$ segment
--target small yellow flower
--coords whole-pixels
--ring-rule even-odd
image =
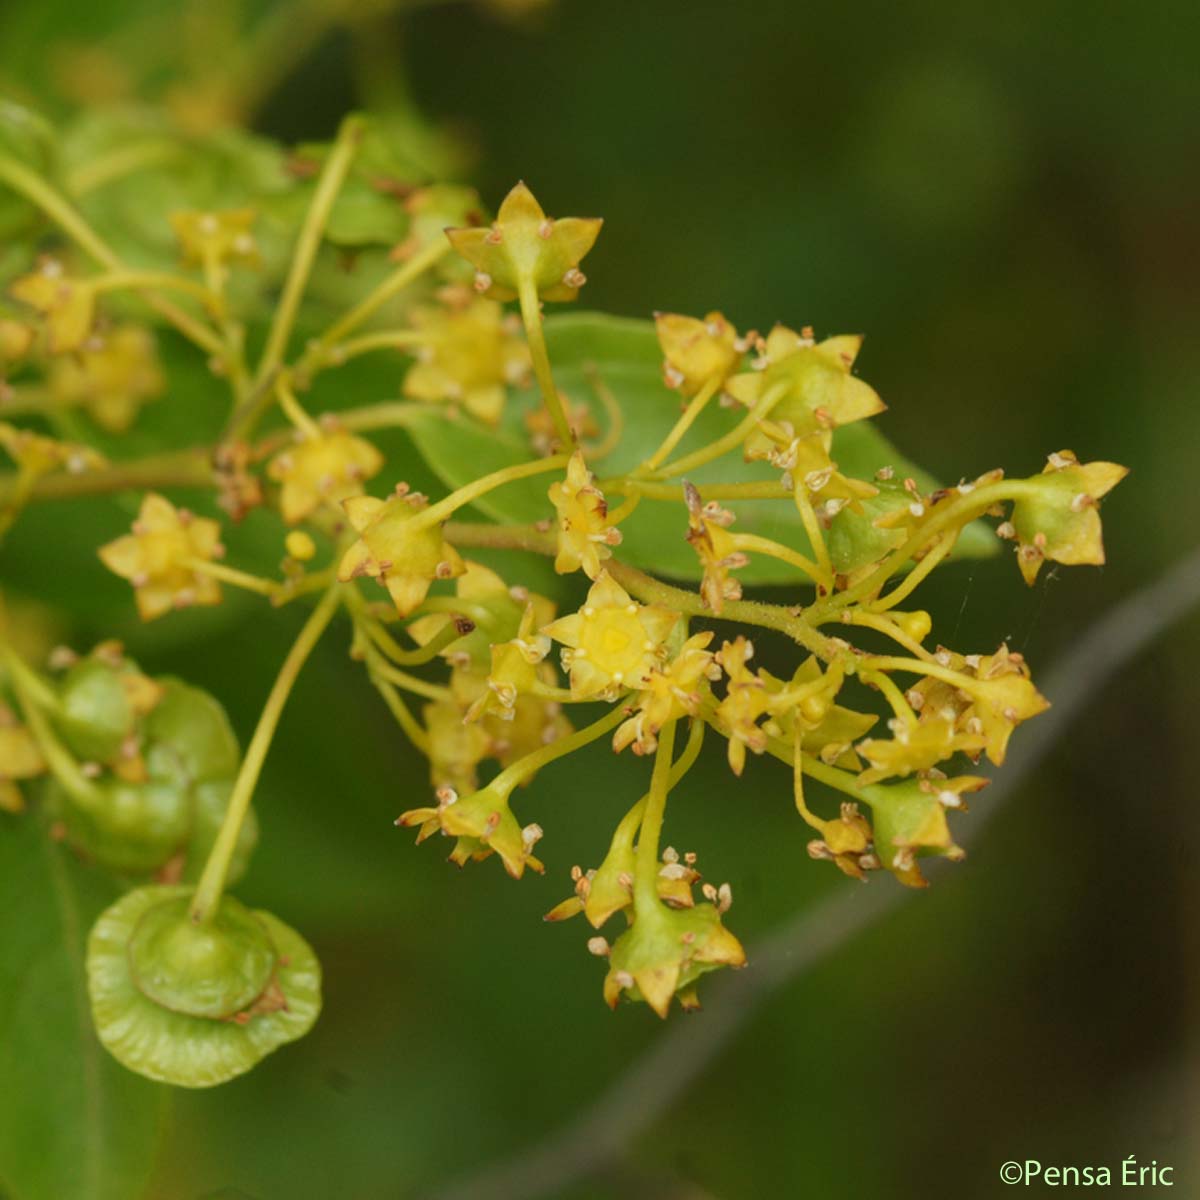
[[[519,322],[513,323],[497,302],[476,298],[463,309],[428,308],[417,310],[412,317],[413,326],[423,337],[413,366],[407,371],[403,386],[405,396],[427,402],[458,402],[472,415],[489,425],[497,425],[502,414],[508,386],[520,386],[529,374],[530,364],[529,348],[519,334]]]
[[[846,875],[859,880],[866,879],[866,871],[877,866],[878,862],[872,851],[872,829],[854,801],[841,803],[838,819],[825,820],[804,807],[800,810],[807,823],[821,834],[821,838],[810,841],[807,847],[808,854],[812,859],[830,861]],[[798,807],[803,804],[802,797],[797,797]]]
[[[621,542],[621,532],[609,523],[607,503],[602,493],[594,485],[593,476],[586,466],[582,454],[577,451],[570,459],[564,480],[551,485],[548,494],[557,511],[558,541],[555,569],[560,574],[570,573],[581,568],[593,581],[601,574],[601,563],[611,557],[611,548]]]
[[[88,281],[67,276],[61,263],[54,258],[43,258],[35,272],[17,279],[10,287],[10,295],[28,305],[44,317],[46,332],[46,348],[52,355],[79,349],[89,337],[94,319],[95,303],[95,290]]]
[[[1101,565],[1105,562],[1098,502],[1128,474],[1128,468],[1109,462],[1080,463],[1070,450],[1050,455],[1043,474],[1027,481],[1036,490],[1034,495],[1017,499],[1013,506],[1011,525],[1018,541],[1017,558],[1023,577],[1032,587],[1043,562],[1047,559],[1068,565]]]
[[[715,658],[728,677],[726,695],[718,705],[715,714],[719,727],[728,739],[727,756],[731,768],[739,777],[744,769],[747,748],[757,754],[764,753],[768,743],[768,735],[759,722],[771,712],[771,697],[765,682],[746,665],[754,652],[753,644],[740,634],[733,642],[725,642]]]
[[[61,441],[0,421],[0,445],[22,471],[35,478],[61,468],[72,474],[77,474],[103,465],[105,461],[101,455],[85,445]]]
[[[722,385],[740,363],[744,347],[739,341],[736,331],[720,312],[707,313],[703,320],[679,314],[667,313],[656,314],[655,320],[658,339],[664,355],[663,374],[665,384],[688,399],[708,385]]]
[[[139,615],[147,622],[174,609],[197,605],[217,605],[221,599],[221,590],[216,580],[194,568],[193,563],[212,561],[224,553],[219,537],[219,524],[214,520],[197,517],[185,509],[178,509],[162,496],[149,492],[144,498],[131,533],[101,547],[98,554],[106,567],[132,583]]]
[[[296,444],[277,454],[268,464],[267,473],[272,480],[281,484],[280,514],[289,525],[305,519],[323,504],[338,504],[362,492],[362,482],[375,476],[383,466],[383,456],[370,442],[344,431],[328,428],[318,437],[299,436]]]
[[[799,723],[802,752],[818,756],[824,763],[856,771],[862,765],[852,746],[878,721],[874,714],[862,713],[835,703],[845,675],[839,666],[823,672],[816,656],[810,656],[795,671],[789,684],[778,680],[765,671],[758,673],[767,689],[770,718],[765,727],[771,735],[792,744]]]
[[[463,573],[465,565],[458,553],[444,538],[440,524],[433,524],[420,520],[420,514],[429,502],[422,494],[409,492],[406,484],[401,484],[387,501],[368,496],[354,496],[344,501],[343,506],[351,525],[361,536],[344,554],[339,566],[338,579],[344,582],[363,576],[377,579],[387,588],[400,616],[407,616],[422,603],[433,580],[454,578]]]
[[[460,798],[455,789],[444,787],[438,790],[437,806],[410,810],[397,819],[396,824],[403,826],[419,825],[418,843],[439,831],[460,840],[453,859],[461,864],[467,858],[479,860],[494,852],[499,856],[507,872],[514,878],[520,878],[527,867],[542,874],[543,864],[531,852],[543,833],[535,823],[522,828],[511,810],[507,791],[492,784]]]
[[[530,190],[520,182],[507,195],[491,228],[458,228],[445,231],[455,249],[476,268],[476,289],[486,296],[502,301],[515,299],[523,283],[534,288],[541,299],[552,301],[573,301],[586,281],[578,265],[595,243],[602,224],[601,219],[577,218],[548,219]]]
[[[170,221],[180,247],[185,264],[202,266],[222,270],[229,264],[235,263],[256,267],[261,261],[258,247],[252,231],[257,214],[251,207],[217,212],[189,210],[171,213]]]
[[[689,526],[686,539],[696,552],[702,567],[700,594],[706,606],[719,615],[726,601],[741,599],[742,586],[729,572],[747,566],[750,558],[735,546],[734,537],[726,528],[734,522],[734,514],[713,502],[705,504],[696,488],[685,481],[684,490],[689,516]]]
[[[616,698],[622,691],[644,689],[666,655],[666,640],[681,618],[679,613],[665,608],[639,605],[604,571],[593,584],[581,609],[552,623],[542,631],[568,648],[563,651],[563,667],[569,672],[571,693],[578,698]]]
[[[816,343],[808,331],[800,334],[778,324],[759,345],[760,355],[754,370],[734,376],[728,383],[728,393],[749,408],[777,389],[783,394],[769,415],[776,424],[787,422],[796,438],[829,431],[882,412],[885,406],[876,391],[850,372],[862,341],[861,337],[844,335]],[[747,458],[766,457],[772,452],[773,440],[758,432],[748,439],[745,447]]]
[[[123,432],[131,426],[143,404],[160,396],[166,388],[166,379],[160,366],[154,336],[144,327],[127,325],[90,340],[75,355],[56,359],[50,367],[48,384],[51,395],[62,405],[82,405],[100,427],[112,432]]]
[[[858,777],[861,784],[872,784],[891,777],[926,771],[960,751],[976,758],[987,742],[983,735],[958,729],[954,721],[938,716],[912,724],[899,720],[892,722],[893,739],[872,739],[859,743],[858,750],[871,766]]]
[[[1009,739],[1018,724],[1039,714],[1049,708],[1050,702],[1038,692],[1029,676],[1029,670],[1022,656],[1010,652],[1005,644],[993,655],[981,656],[975,661],[975,681],[962,687],[975,701],[963,719],[968,730],[976,729],[984,736],[987,758],[996,765],[1003,764]]]
[[[653,754],[657,746],[657,733],[670,721],[696,714],[704,695],[709,689],[709,681],[720,676],[720,670],[713,664],[714,655],[706,649],[713,636],[710,631],[688,637],[669,665],[652,667],[645,687],[637,696],[632,708],[632,715],[617,728],[613,740],[613,749],[618,752],[631,745],[637,755]]]
[[[36,777],[46,771],[46,763],[35,741],[27,728],[17,722],[14,714],[4,705],[0,703],[0,812],[21,812],[25,804],[15,781]]]

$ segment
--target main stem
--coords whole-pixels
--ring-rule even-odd
[[[290,692],[307,658],[330,622],[341,601],[340,588],[336,586],[328,591],[309,617],[284,661],[266,702],[235,782],[221,828],[206,863],[191,904],[190,915],[194,923],[210,922],[216,911],[224,888],[230,862],[268,751]]]

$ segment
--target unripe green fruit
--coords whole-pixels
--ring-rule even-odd
[[[321,971],[312,949],[295,931],[267,912],[252,912],[226,895],[208,925],[192,926],[188,910],[193,894],[191,887],[151,885],[130,891],[101,914],[89,935],[87,954],[88,988],[99,1041],[126,1067],[154,1080],[188,1088],[218,1085],[247,1071],[272,1050],[307,1033],[321,1008]],[[261,990],[251,993],[263,976],[264,962],[268,967]],[[222,1013],[219,1017],[192,1014],[200,1010]],[[243,999],[242,1007],[224,1011]]]
[[[214,1019],[229,1018],[251,1005],[266,989],[276,964],[276,951],[261,922],[233,897],[226,897],[210,923],[196,924],[189,918],[189,896],[159,903],[145,912],[134,929],[129,946],[130,971],[139,990],[156,1003],[175,1012]]]
[[[78,661],[66,674],[60,688],[61,709],[55,721],[67,746],[76,757],[85,761],[108,762],[116,758],[124,741],[133,730],[136,719],[118,669],[95,658]]]
[[[209,693],[171,677],[157,679],[164,689],[163,697],[145,719],[144,730],[148,744],[166,744],[178,757],[182,768],[194,783],[236,776],[240,760],[239,746],[223,706]]]
[[[133,784],[112,777],[95,783],[91,799],[68,795],[56,780],[48,784],[48,801],[63,823],[70,843],[107,868],[124,874],[145,874],[157,870],[182,848],[192,829],[192,802],[185,787],[153,779]]]

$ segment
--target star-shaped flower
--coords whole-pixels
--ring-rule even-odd
[[[573,301],[586,280],[578,266],[597,239],[603,220],[590,218],[549,219],[525,183],[517,183],[502,203],[491,228],[453,228],[445,231],[455,249],[476,268],[476,289],[490,298],[504,301],[515,299],[523,286],[533,289],[543,301]]]
[[[131,426],[143,404],[160,396],[167,386],[158,357],[154,338],[148,329],[133,325],[124,325],[88,341],[76,354],[55,359],[49,368],[48,387],[54,399],[65,406],[81,405],[102,428],[111,432],[123,432]]]
[[[709,689],[709,681],[720,676],[720,669],[714,665],[714,654],[706,649],[714,634],[709,631],[690,636],[683,644],[668,665],[656,666],[651,669],[646,685],[638,694],[631,708],[631,716],[617,728],[613,740],[613,749],[618,752],[630,745],[638,755],[652,754],[657,746],[657,734],[669,721],[696,714],[704,695]]]
[[[44,257],[36,271],[13,282],[9,292],[14,298],[28,305],[44,317],[46,332],[46,348],[52,355],[79,349],[90,336],[95,312],[95,289],[87,280],[69,277],[58,260]]]
[[[576,452],[569,461],[565,479],[551,485],[548,494],[557,511],[558,547],[554,569],[562,575],[582,568],[593,581],[601,573],[603,561],[611,557],[612,547],[621,543],[621,532],[609,522],[607,503],[602,493],[595,487],[592,474],[587,468],[582,453]]]
[[[343,501],[343,507],[351,524],[360,537],[345,553],[339,565],[338,578],[344,582],[363,576],[374,578],[386,586],[400,615],[407,616],[422,603],[433,580],[454,578],[463,573],[465,564],[454,548],[444,538],[440,524],[420,520],[420,514],[428,505],[427,498],[401,484],[387,501],[368,496],[355,496]]]
[[[197,605],[217,605],[221,599],[221,589],[216,580],[195,568],[194,564],[218,559],[225,552],[219,540],[220,528],[215,520],[197,517],[185,509],[178,509],[161,495],[149,492],[144,499],[131,533],[101,547],[98,554],[106,567],[132,584],[139,614],[147,622],[174,609]]]
[[[729,573],[745,566],[750,562],[748,555],[736,547],[734,536],[727,530],[735,518],[733,513],[714,502],[705,504],[696,488],[685,481],[684,488],[690,523],[685,538],[696,552],[702,567],[700,593],[705,605],[719,615],[726,601],[741,599],[742,584]]]
[[[552,623],[542,631],[568,648],[563,653],[563,666],[569,672],[571,692],[578,698],[614,698],[625,690],[638,690],[649,686],[652,675],[666,657],[666,640],[681,618],[679,613],[664,607],[639,605],[604,571],[593,584],[581,609]]]
[[[1018,542],[1018,564],[1027,583],[1032,586],[1043,563],[1047,559],[1068,565],[1102,565],[1105,560],[1100,516],[1098,510],[1099,501],[1128,474],[1128,468],[1109,462],[1080,463],[1071,451],[1064,450],[1050,456],[1043,473],[1027,481],[1032,494],[1018,498],[1013,505],[1011,524]]]
[[[518,330],[497,302],[477,298],[462,309],[424,308],[413,313],[412,325],[424,337],[416,353],[417,362],[406,373],[403,388],[405,396],[430,403],[447,402],[460,403],[468,413],[489,425],[497,425],[502,414],[508,386],[519,386],[530,373],[530,353]]]
[[[319,438],[299,434],[295,444],[276,455],[268,465],[267,474],[273,481],[281,483],[280,506],[281,515],[288,524],[294,524],[308,517],[323,504],[338,504],[362,492],[362,482],[376,475],[383,466],[383,457],[371,443],[346,431],[331,428],[322,430]]]
[[[707,313],[703,320],[675,313],[660,313],[655,316],[656,332],[664,355],[663,374],[665,384],[688,399],[707,385],[722,385],[740,363],[744,348],[732,324],[719,312]]]
[[[232,262],[256,267],[260,261],[259,250],[252,231],[257,214],[252,207],[232,210],[214,211],[185,210],[171,213],[170,220],[186,264],[223,268]]]

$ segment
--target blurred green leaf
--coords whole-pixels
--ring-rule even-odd
[[[605,388],[620,406],[624,427],[618,448],[590,465],[600,476],[623,473],[638,465],[659,443],[679,415],[678,398],[661,380],[661,353],[652,323],[588,312],[549,317],[545,332],[557,384],[574,405],[587,403],[602,430],[610,421],[601,394]],[[417,414],[408,428],[422,455],[449,487],[457,488],[485,473],[529,460],[532,453],[524,426],[524,414],[542,402],[531,388],[511,395],[500,427],[495,430],[437,408]],[[699,562],[684,538],[687,525],[683,504],[646,499],[623,525],[622,559],[678,580],[699,578]],[[873,425],[862,422],[835,432],[833,456],[846,474],[870,480],[881,467],[892,466],[899,480],[911,476],[925,491],[937,486],[932,477],[899,453]],[[728,503],[738,516],[737,530],[770,537],[805,553],[810,546],[794,506],[767,500]],[[475,502],[476,509],[499,522],[529,523],[551,516],[546,478],[536,478],[500,488]],[[898,502],[895,496],[882,493],[864,516],[843,512],[832,522],[831,543],[839,569],[851,569],[886,536],[872,527],[871,518]],[[779,471],[763,463],[745,463],[735,453],[688,474],[702,490],[704,484],[776,479]],[[684,444],[685,452],[720,437],[736,424],[742,414],[713,404],[698,419]],[[758,555],[737,576],[747,584],[795,582],[795,568]],[[982,557],[993,553],[997,542],[989,529],[978,522],[964,530],[956,552],[958,557]]]
[[[15,1200],[129,1200],[144,1191],[161,1131],[165,1091],[123,1070],[101,1047],[93,1031],[83,965],[84,942],[93,919],[117,895],[117,886],[99,872],[80,863],[59,843],[52,839],[37,813],[4,821],[0,828],[0,1107],[0,1179]]]

